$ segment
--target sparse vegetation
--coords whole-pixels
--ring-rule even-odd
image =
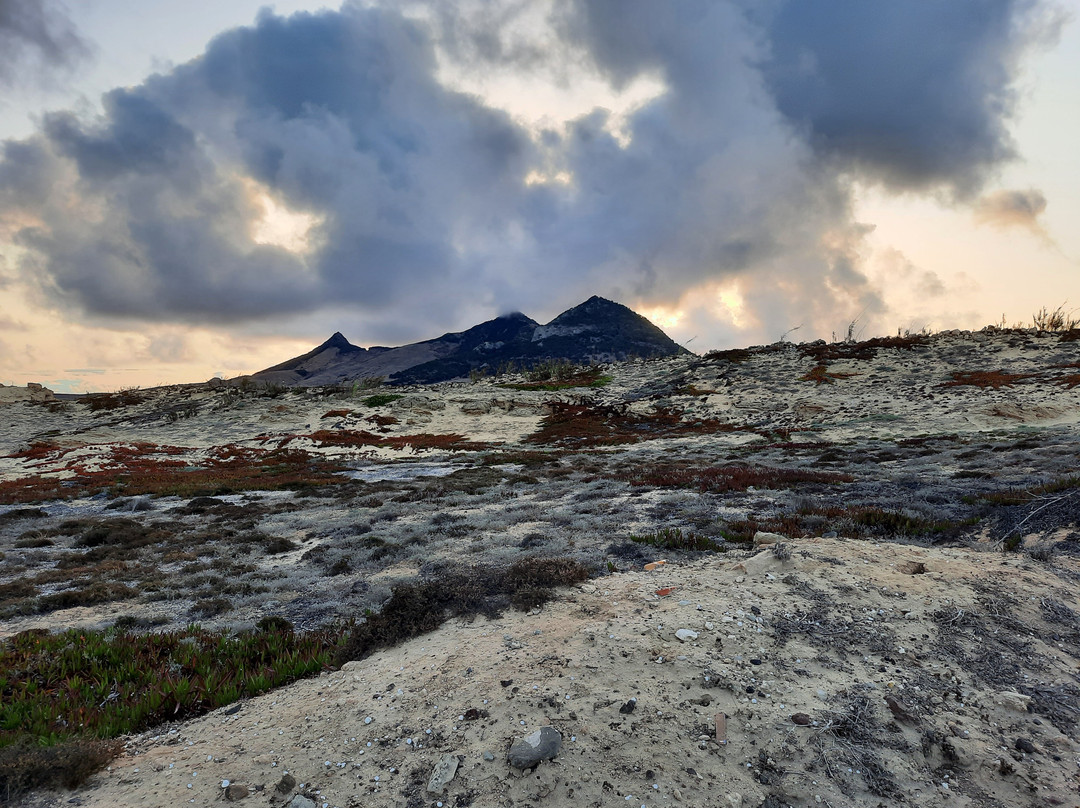
[[[400,394],[382,393],[384,394],[376,394],[365,397],[361,399],[361,403],[365,406],[373,408],[384,406],[400,399],[404,397]]]
[[[551,598],[553,587],[570,585],[586,580],[590,574],[590,569],[574,559],[531,557],[514,563],[505,571],[479,566],[447,570],[434,579],[399,585],[393,589],[391,597],[378,613],[370,616],[353,630],[337,654],[337,664],[365,658],[374,652],[436,629],[449,617],[466,617],[481,614],[494,616],[510,604],[523,611],[541,605]]]
[[[1080,318],[1073,317],[1074,311],[1066,311],[1064,304],[1051,311],[1045,306],[1032,315],[1033,327],[1039,331],[1056,333],[1071,332],[1080,327]]]
[[[846,474],[800,469],[787,469],[739,465],[717,466],[695,466],[687,464],[658,464],[653,466],[622,474],[617,477],[637,486],[646,485],[659,488],[686,488],[714,494],[732,491],[743,491],[752,486],[756,488],[785,488],[796,485],[814,483],[831,485],[852,482],[854,478]]]
[[[57,784],[72,788],[109,761],[121,745],[102,741],[145,729],[160,722],[195,716],[326,669],[339,642],[351,627],[343,626],[296,634],[290,627],[267,624],[256,633],[236,635],[207,631],[195,625],[179,631],[140,635],[118,631],[92,632],[73,630],[58,634],[30,630],[0,642],[0,794],[9,797],[33,788]]]
[[[849,372],[829,371],[826,365],[823,363],[817,365],[804,375],[800,377],[802,381],[813,381],[817,387],[823,384],[833,384],[836,380],[848,378],[859,375],[857,373]]]
[[[1003,387],[1010,387],[1025,379],[1032,378],[1037,374],[1012,374],[999,370],[997,371],[981,371],[972,372],[958,371],[952,373],[952,380],[944,383],[943,387],[974,386],[984,388],[999,389]]]
[[[663,549],[711,552],[719,551],[723,549],[716,541],[708,537],[696,534],[692,531],[683,532],[679,527],[673,528],[661,528],[650,534],[640,535],[631,535],[630,540],[636,543],[648,545]]]

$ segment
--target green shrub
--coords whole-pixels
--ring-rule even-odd
[[[386,393],[382,394],[375,394],[361,399],[362,404],[369,407],[380,407],[402,398],[403,396],[399,394],[393,394]]]
[[[630,537],[633,542],[673,550],[707,551],[709,552],[722,551],[722,547],[709,537],[699,535],[689,530],[684,534],[680,528],[662,528],[651,534]]]

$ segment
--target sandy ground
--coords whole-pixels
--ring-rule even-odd
[[[284,805],[299,792],[326,806],[468,805],[483,806],[572,805],[1076,805],[1080,791],[1080,748],[1069,708],[1055,718],[1051,700],[1035,701],[1019,692],[1075,683],[1076,645],[1056,640],[1040,613],[1041,601],[1072,596],[1079,571],[1073,558],[1049,569],[1012,555],[809,538],[789,544],[793,557],[781,562],[769,548],[740,562],[718,557],[603,578],[578,587],[537,612],[448,624],[434,633],[333,672],[245,702],[235,715],[215,714],[129,739],[125,754],[76,795],[39,796],[26,805],[125,806],[209,805],[223,799],[223,781],[249,788],[252,804]],[[564,737],[559,756],[524,774],[505,762],[510,742],[543,726],[555,727]],[[980,653],[1018,642],[1025,648],[1019,668],[978,672]],[[447,753],[458,757],[461,766],[443,794],[426,791],[434,765]],[[283,794],[275,789],[287,771],[297,783]],[[698,635],[682,643],[674,634],[682,628]],[[726,715],[719,745],[716,714]],[[993,617],[1007,603],[1008,619]]]

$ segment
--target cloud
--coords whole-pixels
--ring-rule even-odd
[[[82,38],[66,15],[67,9],[57,0],[0,0],[0,86],[10,86],[22,81],[41,81],[43,72],[72,68],[89,56],[92,50],[90,44]]]
[[[1018,101],[1014,82],[1021,58],[1033,47],[1055,41],[1067,16],[1058,8],[1028,0],[988,0],[984,2],[856,3],[838,0],[808,3],[781,1],[767,21],[770,54],[763,61],[765,77],[783,114],[805,130],[816,152],[891,188],[901,190],[924,190],[943,187],[963,197],[973,195],[996,166],[1017,156],[1006,124]]]
[[[1003,229],[1013,227],[1025,228],[1046,241],[1050,241],[1050,237],[1037,219],[1047,208],[1047,201],[1043,193],[1035,188],[1026,190],[1000,190],[980,197],[973,206],[975,220],[979,223]]]
[[[766,13],[737,3],[555,0],[546,7],[505,0],[478,4],[359,5],[283,18],[264,11],[254,25],[220,33],[198,59],[106,95],[96,120],[61,112],[46,116],[34,137],[5,143],[0,168],[0,230],[22,249],[21,278],[72,312],[136,322],[199,323],[232,330],[280,328],[282,319],[324,329],[330,321],[358,341],[403,342],[517,308],[543,317],[596,292],[632,303],[674,303],[696,290],[737,281],[750,323],[762,333],[777,333],[798,323],[834,329],[837,319],[884,310],[879,292],[863,273],[865,226],[853,220],[852,180],[882,182],[898,190],[977,188],[986,172],[1013,154],[1003,127],[1013,106],[1012,83],[1019,57],[1033,40],[1034,4],[993,0],[981,16],[976,3],[912,5],[911,20],[881,19],[850,4],[815,10],[823,19],[807,19],[804,4],[778,2]],[[460,75],[588,73],[619,91],[644,76],[656,77],[664,90],[619,119],[602,107],[536,128],[439,79],[448,59]],[[300,238],[267,240],[267,210],[307,228]],[[946,48],[944,25],[957,44]]]

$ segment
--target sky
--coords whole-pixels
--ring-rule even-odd
[[[596,293],[633,307],[694,351],[768,343],[1021,323],[1042,308],[1080,309],[1080,6],[1077,0],[922,0],[885,4],[835,0],[481,0],[318,3],[197,0],[0,0],[0,384],[39,382],[63,393],[143,387],[249,373],[301,353],[340,330],[356,345],[395,345],[438,336],[517,310],[543,322]]]

